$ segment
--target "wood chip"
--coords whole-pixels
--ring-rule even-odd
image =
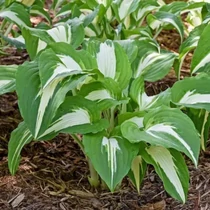
[[[165,210],[166,206],[166,204],[164,200],[151,204],[149,204],[140,208],[142,210]]]
[[[102,207],[102,206],[101,202],[97,199],[96,198],[92,198],[90,201],[93,207],[97,209],[101,209]]]
[[[24,200],[25,196],[23,193],[21,194],[20,194],[15,198],[11,204],[13,208],[14,208],[18,206],[19,206],[20,203]]]

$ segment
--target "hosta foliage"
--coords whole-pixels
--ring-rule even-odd
[[[76,140],[87,157],[90,165],[99,175],[112,192],[127,174],[139,192],[148,164],[152,165],[162,181],[167,192],[172,196],[182,202],[186,201],[189,182],[189,174],[182,154],[188,156],[197,167],[200,147],[205,149],[210,123],[210,91],[209,84],[210,80],[209,69],[210,63],[209,22],[209,4],[205,2],[174,2],[167,5],[162,1],[145,0],[137,1],[118,0],[112,1],[76,1],[68,2],[62,1],[53,1],[51,9],[56,17],[52,20],[43,8],[43,2],[27,1],[20,3],[7,0],[0,14],[7,21],[14,23],[20,28],[21,36],[7,39],[12,44],[18,43],[28,51],[31,59],[18,67],[14,66],[0,66],[0,94],[15,90],[17,91],[19,108],[24,121],[13,131],[10,139],[8,160],[10,172],[14,174],[18,167],[20,159],[20,153],[24,145],[32,141],[50,140],[60,133],[70,134]],[[179,80],[183,61],[185,57],[190,50],[195,50],[191,66],[191,73],[196,75],[176,82],[173,87],[153,96],[147,94],[145,88],[145,81],[154,82],[164,78],[173,66]],[[179,33],[181,42],[179,52],[175,53],[164,49],[157,43],[156,38],[163,29],[167,30],[174,29]],[[41,14],[49,23],[41,26],[31,27],[29,14]],[[187,14],[190,28],[185,27],[181,18],[181,14]],[[94,179],[91,173],[90,181]]]
[[[141,165],[132,165],[132,161],[139,156],[147,163],[154,165],[165,185],[166,190],[177,199],[185,201],[187,189],[185,182],[188,176],[185,164],[182,160],[183,167],[179,168],[175,160],[181,158],[180,152],[184,153],[197,165],[199,150],[199,136],[191,120],[178,109],[169,109],[171,98],[169,90],[155,96],[147,96],[144,89],[144,80],[148,79],[148,74],[136,74],[142,65],[132,66],[128,56],[131,52],[125,50],[119,42],[108,40],[103,42],[93,41],[86,42],[85,49],[75,50],[72,45],[65,43],[57,43],[51,44],[36,57],[35,61],[27,62],[19,67],[16,76],[16,90],[18,95],[21,114],[25,123],[13,132],[10,144],[11,150],[15,156],[9,152],[10,171],[14,173],[19,162],[19,154],[24,144],[30,142],[32,137],[36,140],[44,140],[51,139],[59,133],[83,134],[82,144],[86,153],[97,172],[112,192],[128,173],[133,174],[134,182],[139,184],[142,178],[138,178],[136,170],[140,170]],[[143,43],[141,48],[137,49],[136,57],[133,62],[144,59],[145,66],[152,66],[161,68],[164,64],[159,58],[160,54],[156,52],[157,59],[146,60],[140,51],[145,50]],[[19,139],[21,146],[15,148],[16,143],[12,143],[15,137]],[[158,71],[155,74],[157,78],[161,78],[166,74]],[[20,137],[20,132],[26,128],[27,136]],[[141,47],[141,40],[135,42]],[[187,174],[183,177],[179,175],[183,172]],[[170,69],[172,63],[166,68]],[[119,113],[119,118],[115,117]]]

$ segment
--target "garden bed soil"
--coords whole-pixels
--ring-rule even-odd
[[[187,202],[184,205],[176,201],[165,192],[162,182],[155,173],[153,168],[150,166],[142,185],[140,195],[136,191],[135,189],[127,178],[123,180],[121,188],[114,193],[110,193],[107,189],[92,189],[88,183],[88,169],[86,159],[76,144],[72,141],[68,135],[61,134],[53,140],[46,142],[33,142],[23,148],[22,157],[19,169],[15,176],[11,176],[8,170],[7,161],[7,146],[11,131],[16,128],[21,119],[18,109],[17,98],[14,92],[0,96],[0,209],[3,210],[17,209],[22,210],[62,210],[79,209],[120,210],[184,210],[206,210],[210,209],[210,148],[200,156],[199,165],[197,170],[187,158],[187,161],[190,173],[190,188]],[[146,90],[149,95],[153,95],[172,86],[176,79],[172,70],[167,77],[160,81],[153,83],[146,83]],[[163,48],[169,49],[177,52],[179,44],[179,36],[173,31],[161,33],[158,39]],[[20,64],[29,58],[25,51],[17,51],[13,48],[9,48],[8,55],[0,57],[0,64]],[[182,76],[189,76],[189,65],[192,55],[188,55],[182,70]]]

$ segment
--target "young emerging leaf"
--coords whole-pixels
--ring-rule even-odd
[[[90,158],[93,165],[96,170],[100,176],[105,182],[111,191],[113,192],[116,186],[120,183],[123,178],[127,174],[130,169],[133,158],[137,155],[138,151],[138,147],[134,144],[129,143],[127,140],[119,136],[113,136],[109,138],[106,137],[104,132],[100,132],[102,133],[84,135],[83,140],[84,147],[86,155]]]
[[[132,162],[131,169],[128,174],[129,178],[133,181],[132,182],[136,188],[139,194],[140,194],[140,186],[145,176],[147,168],[147,164],[146,163],[142,157],[143,156],[139,155],[135,157]]]

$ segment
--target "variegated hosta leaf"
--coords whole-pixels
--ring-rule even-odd
[[[84,14],[85,12],[82,13],[79,17],[80,20],[82,21],[85,28],[85,35],[88,37],[101,37],[102,35],[102,34],[106,33],[106,27],[109,25],[104,26],[103,22],[105,21],[108,23],[110,20],[110,23],[113,16],[112,15],[112,11],[110,5],[113,2],[110,0],[106,1],[99,1],[88,14]],[[86,2],[89,3],[90,1]]]
[[[138,48],[137,44],[135,40],[127,39],[125,40],[117,40],[116,42],[120,44],[126,53],[129,59],[130,63],[132,63],[135,59],[137,56],[138,52]]]
[[[104,1],[103,0],[99,2],[99,3],[100,4],[96,3],[96,6],[92,6],[91,9],[91,10],[80,9],[83,15],[80,16],[80,18],[83,17],[84,25],[85,26],[91,25],[91,23],[96,26],[98,24],[103,23],[101,22],[105,20],[107,21],[111,21],[113,17],[111,8],[110,6],[112,2],[112,0]],[[89,4],[90,0],[89,2],[86,4]],[[91,20],[92,18],[92,22]]]
[[[124,35],[125,39],[130,40],[140,40],[138,39],[145,37],[143,38],[147,38],[154,42],[152,31],[149,27],[140,26],[140,27],[132,29],[124,29],[122,30],[123,34],[123,37]],[[157,43],[156,44],[157,46]]]
[[[130,90],[130,95],[133,100],[138,104],[139,110],[140,111],[146,110],[158,107],[163,105],[169,106],[170,104],[171,99],[170,94],[170,89],[167,90],[157,95],[152,96],[148,96],[145,91],[144,88],[144,78],[142,77],[138,77],[132,82]]]
[[[39,58],[38,67],[35,63],[35,69],[32,68],[33,63],[23,66],[19,73],[18,97],[20,94],[20,101],[21,113],[33,135],[36,139],[51,137],[62,131],[63,132],[75,132],[77,131],[81,133],[99,131],[107,127],[107,122],[105,121],[94,120],[93,116],[89,115],[78,107],[76,110],[72,109],[68,106],[63,110],[62,114],[56,113],[58,108],[64,100],[66,93],[70,90],[75,90],[79,84],[85,80],[86,76],[83,70],[92,70],[89,68],[96,68],[96,62],[87,52],[81,51],[75,51],[71,46],[64,43],[56,43],[51,45],[51,49],[47,49],[40,54]],[[84,117],[85,121],[77,122],[80,124],[75,124],[75,117],[79,116]],[[24,95],[25,88],[28,89],[28,93],[30,94],[21,99],[21,95]],[[21,82],[26,78],[28,78],[24,85]],[[33,107],[33,113],[31,113],[31,107]],[[94,113],[96,105],[94,102]],[[86,124],[82,127],[80,127],[81,124]],[[90,122],[86,120],[90,118]],[[88,100],[84,102],[87,103]],[[32,72],[33,69],[34,75]]]
[[[70,43],[75,49],[79,47],[83,41],[85,37],[84,31],[84,27],[82,22],[77,18],[73,18],[75,19],[71,19],[71,21],[67,22],[69,24],[71,32],[71,39]],[[59,26],[58,24],[55,26]]]
[[[68,16],[72,13],[73,13],[72,11],[72,7],[74,10],[75,6],[77,9],[79,8],[74,5],[74,2],[70,2],[64,5],[62,5],[62,6],[57,12],[55,18],[62,18]]]
[[[131,168],[128,174],[129,178],[130,178],[133,184],[136,188],[139,194],[140,192],[140,186],[145,176],[147,168],[147,164],[146,163],[142,157],[143,156],[139,155],[135,157],[132,162]]]
[[[189,186],[189,173],[186,165],[184,159],[180,153],[175,150],[171,149],[169,150],[163,147],[159,146],[151,146],[149,147],[141,150],[140,154],[147,163],[153,165],[154,167],[156,172],[159,176],[163,182],[165,190],[173,197],[185,203]]]
[[[111,191],[113,192],[115,188],[121,181],[128,172],[130,170],[133,158],[137,155],[138,151],[138,147],[135,145],[130,143],[125,139],[119,136],[113,136],[109,138],[106,137],[104,132],[101,133],[84,135],[83,140],[84,147],[86,155],[89,157],[94,167],[100,176],[105,182]]]
[[[38,114],[36,120],[36,125],[35,130],[37,133],[35,134],[41,133],[38,135],[43,137],[43,134],[50,125],[52,125],[52,120],[55,115],[58,108],[64,100],[66,95],[69,90],[75,90],[79,83],[80,83],[84,81],[86,77],[85,75],[81,76],[82,75],[77,75],[72,78],[66,79],[58,83],[56,88],[54,90],[54,86],[53,86],[56,82],[42,90],[43,92],[41,96],[40,95],[41,99],[38,110]],[[50,95],[51,89],[49,92],[49,90],[52,86],[52,92],[54,91],[53,95],[50,96],[52,97],[48,97],[48,92]],[[52,132],[53,136],[53,137],[58,133],[56,129],[56,132]],[[41,109],[43,108],[44,110]]]
[[[184,80],[176,82],[172,88],[171,91],[172,102],[178,105],[183,105],[181,106],[203,109],[210,111],[210,85],[209,87],[210,81],[210,76],[205,74],[196,77],[186,78]]]
[[[147,113],[143,111],[144,112],[128,112],[118,115],[118,125],[120,125],[124,122],[128,120],[128,122],[133,122],[137,124],[139,128],[143,128],[144,127],[143,123],[144,115]]]
[[[118,17],[119,21],[122,21],[123,20],[129,15],[137,9],[139,2],[138,0],[114,0],[112,6],[116,16]]]
[[[174,62],[176,55],[173,53],[165,51],[159,51],[154,43],[148,43],[147,40],[141,40],[143,41],[139,41],[139,54],[135,62],[135,78],[140,76],[144,76],[144,80],[152,82],[156,81],[160,79],[161,79],[168,74]]]
[[[167,4],[163,6],[158,10],[161,11],[172,13],[176,15],[180,15],[180,14],[188,5],[188,3],[187,2],[177,1],[173,1],[175,2],[171,2],[170,4]]]
[[[191,71],[192,73],[201,72],[209,72],[210,62],[210,44],[209,39],[210,29],[210,25],[207,25],[203,31],[198,42],[198,45],[193,55],[191,66]]]
[[[159,28],[164,26],[168,24],[174,25],[172,26],[175,27],[179,33],[182,41],[184,36],[184,29],[183,24],[180,18],[179,18],[175,15],[171,13],[167,12],[159,11],[160,12],[156,12],[153,16],[153,14],[148,15],[147,17],[147,21],[149,25],[153,30],[155,29],[159,29]]]
[[[41,44],[39,42],[39,38],[35,36],[33,36],[32,37],[30,28],[22,28],[21,32],[22,32],[23,39],[25,46],[26,49],[29,55],[31,60],[34,60],[35,59],[38,52],[37,50],[37,46],[40,45],[42,46],[39,46],[40,49],[44,49],[46,47],[46,43],[42,42],[41,43]]]
[[[143,141],[153,145],[176,149],[177,151],[184,152],[194,163],[196,166],[198,160],[200,139],[196,129],[192,121],[184,114],[178,109],[173,109],[165,107],[160,107],[149,112],[144,117],[134,117],[124,122],[121,126],[121,131],[123,136],[131,142],[135,143]]]
[[[96,101],[100,110],[103,111],[112,107],[120,104],[124,102],[125,104],[125,102],[121,96],[121,90],[119,86],[115,81],[110,78],[106,78],[100,82],[98,81],[93,82],[86,84],[84,84],[80,90],[79,95],[82,95],[83,97],[92,101]]]
[[[20,27],[26,27],[31,25],[30,20],[29,14],[28,13],[25,9],[23,5],[17,3],[13,3],[12,5],[7,8],[3,10],[0,11],[0,17],[6,18],[18,25]]]
[[[138,77],[141,72],[137,69],[140,68],[139,64],[148,56],[154,52],[160,52],[160,47],[156,41],[151,37],[150,36],[151,34],[147,31],[143,31],[143,33],[146,32],[147,35],[145,35],[137,40],[136,41],[136,45],[138,48],[138,52],[137,56],[132,65],[132,66],[134,70],[134,76],[137,77]]]
[[[148,14],[152,11],[153,11],[159,8],[160,7],[159,3],[155,0],[148,0],[144,1],[141,1],[139,2],[139,6],[137,10],[135,10],[135,17],[137,21],[141,21],[141,24],[142,22],[146,16]]]
[[[12,37],[8,37],[1,34],[0,33],[0,37],[4,40],[9,44],[13,46],[18,49],[25,49],[25,41],[23,37],[22,36],[22,35],[19,36],[14,38]]]
[[[52,51],[50,49],[43,52],[39,58],[40,73],[37,62],[25,63],[24,65],[20,66],[17,75],[17,80],[16,84],[19,101],[19,105],[22,117],[23,117],[29,129],[35,138],[37,138],[47,129],[56,113],[57,110],[61,103],[64,101],[66,93],[70,90],[75,89],[78,85],[78,83],[82,82],[87,76],[83,75],[74,76],[74,78],[64,78],[67,76],[74,73],[71,73],[72,68],[79,66],[71,57],[67,57],[62,61],[57,56],[53,57],[55,53],[48,54]],[[53,61],[50,65],[48,61]],[[39,72],[41,76],[41,84],[40,79]],[[49,58],[48,55],[53,55]],[[70,68],[67,68],[69,64]],[[42,73],[43,70],[46,73]],[[71,66],[71,61],[73,63]],[[24,91],[27,90],[27,93]],[[76,70],[75,74],[77,74]]]
[[[36,96],[39,94],[40,88],[40,81],[38,71],[39,71],[37,62],[25,62],[23,65],[19,66],[16,76],[16,89],[18,97],[18,103],[21,114],[28,128],[31,132],[34,137],[34,131],[36,120],[37,114],[37,110],[39,105],[40,99],[40,98]]]
[[[192,30],[187,38],[181,45],[179,49],[179,53],[180,53],[178,58],[175,62],[175,66],[174,67],[177,74],[178,78],[180,78],[180,72],[182,65],[183,62],[187,54],[192,50],[196,48],[201,35],[203,31],[206,26],[207,25],[203,24],[197,27]]]
[[[119,83],[119,84],[122,89],[126,88],[130,80],[132,72],[131,69],[130,63],[128,59],[128,57],[123,49],[118,43],[108,40],[103,43],[98,42],[94,41],[95,42],[90,42],[88,46],[88,51],[96,58],[99,71],[106,77],[114,79],[115,81]]]
[[[52,21],[50,16],[48,12],[44,10],[44,8],[40,6],[36,5],[33,5],[30,9],[30,14],[35,15],[39,15],[43,17],[44,19],[45,17],[45,21],[46,19],[51,26],[52,22]]]
[[[144,30],[140,31],[140,32],[142,36],[143,37],[140,37],[137,41],[137,45],[139,49],[139,55],[143,56],[141,57],[143,57],[145,53],[146,54],[145,56],[150,53],[156,51],[154,52],[159,52],[159,54],[161,50],[160,46],[157,41],[153,39],[152,34],[152,32],[148,29],[149,30]]]
[[[89,14],[86,14],[88,15],[82,13],[79,18],[83,23],[84,25],[85,36],[88,37],[101,37],[106,34],[106,27],[103,28],[102,25],[102,18],[104,18],[103,21],[106,19],[106,10],[102,3],[101,5],[97,6],[92,12],[91,10]]]
[[[43,88],[47,88],[46,87],[54,82],[57,83],[67,76],[70,76],[76,74],[81,74],[83,70],[90,69],[91,69],[97,66],[93,64],[95,60],[89,56],[87,52],[85,57],[81,57],[85,55],[79,52],[81,51],[78,51],[74,50],[72,46],[65,43],[53,43],[55,44],[51,44],[51,48],[46,50],[42,53],[41,54],[39,58],[39,64],[41,83]]]
[[[9,169],[12,175],[14,175],[19,165],[20,159],[20,153],[23,147],[34,139],[30,132],[25,123],[26,122],[23,122],[19,124],[18,128],[15,129],[11,134],[10,140],[8,146],[8,163]]]
[[[48,138],[45,136],[56,136],[59,132],[70,133],[78,133],[82,134],[91,133],[96,133],[101,131],[109,127],[108,121],[101,119],[101,115],[100,111],[95,102],[85,99],[82,97],[77,96],[73,96],[71,97],[66,97],[64,102],[61,105],[58,110],[56,115],[49,126],[39,137],[40,139],[44,138]]]
[[[85,26],[84,32],[85,30],[85,36],[87,37],[91,37],[89,38],[94,37],[100,37],[102,33],[101,27],[100,29],[96,24],[91,24],[93,23],[89,24],[86,28]]]
[[[82,42],[84,38],[84,29],[81,23],[74,21],[73,21],[71,25],[65,24],[60,24],[51,29],[47,30],[28,28],[23,31],[23,35],[25,39],[26,45],[27,50],[32,58],[33,59],[41,50],[45,49],[47,45],[57,42],[63,42],[69,44],[70,44],[75,48],[77,48]],[[30,43],[33,42],[33,45]]]
[[[15,82],[16,74],[18,66],[16,65],[0,65],[0,94],[5,94],[3,93],[11,92],[15,90]]]
[[[84,27],[86,27],[90,25],[94,22],[95,23],[97,22],[97,18],[100,8],[100,6],[97,6],[95,9],[88,14],[85,15],[82,13],[79,18],[80,18],[80,19],[83,23]]]

